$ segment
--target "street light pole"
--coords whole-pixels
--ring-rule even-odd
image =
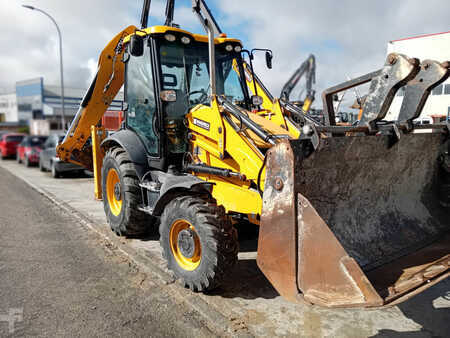
[[[58,33],[59,41],[59,46],[60,66],[60,70],[61,92],[61,99],[62,115],[61,117],[63,130],[65,130],[65,114],[64,93],[64,85],[63,64],[63,60],[62,39],[61,32],[54,18],[44,11],[38,8],[32,6],[26,5],[21,5],[24,7],[28,9],[33,10],[40,12],[49,18],[55,25]]]

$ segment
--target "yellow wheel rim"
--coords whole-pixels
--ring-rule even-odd
[[[120,181],[119,176],[117,172],[113,167],[108,172],[106,180],[106,190],[109,207],[110,210],[113,215],[117,216],[120,214],[122,207],[122,198],[120,190]],[[118,191],[115,189],[119,189]]]
[[[181,219],[175,221],[172,225],[169,238],[170,246],[173,256],[177,262],[179,266],[185,270],[189,271],[193,271],[200,265],[201,259],[201,246],[199,238],[195,229],[188,221]],[[191,257],[187,257],[182,253],[182,249],[178,246],[180,233],[184,232],[185,234],[187,230],[192,236],[191,242],[194,246],[193,249],[191,248],[192,253]]]

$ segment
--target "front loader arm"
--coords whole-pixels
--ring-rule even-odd
[[[250,90],[253,95],[257,94],[263,99],[262,108],[270,112],[269,116],[267,116],[267,119],[286,129],[292,137],[296,139],[300,136],[300,130],[291,120],[287,118],[291,113],[284,108],[278,98],[274,98],[267,88],[264,85],[257,75],[252,72],[249,64],[243,61],[244,74],[248,89]],[[235,72],[240,76],[236,61],[233,65]],[[256,86],[256,92],[254,91]]]
[[[104,113],[118,93],[124,82],[125,65],[122,61],[122,56],[124,51],[123,44],[123,39],[134,32],[138,29],[132,25],[123,30],[112,39],[100,54],[97,73],[92,82],[80,105],[79,109],[62,143],[57,146],[57,155],[61,160],[81,165],[89,169],[92,169],[92,151],[90,147],[84,147],[90,135],[90,129],[92,125],[97,125],[102,117]]]

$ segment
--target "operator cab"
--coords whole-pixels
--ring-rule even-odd
[[[126,122],[128,127],[136,132],[146,146],[149,156],[154,160],[166,158],[170,161],[180,165],[184,153],[188,151],[188,138],[186,124],[186,114],[200,105],[210,105],[210,89],[208,40],[206,36],[192,34],[177,28],[164,26],[156,26],[137,32],[142,36],[143,46],[141,55],[133,55],[133,42],[129,43],[124,58],[126,63],[125,98],[128,106]],[[222,95],[235,104],[245,109],[250,109],[250,99],[245,79],[238,76],[237,72],[233,71],[233,63],[242,70],[241,44],[238,40],[222,38],[216,38],[216,87],[217,95]]]

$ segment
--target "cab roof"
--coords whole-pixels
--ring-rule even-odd
[[[208,36],[206,35],[196,34],[179,28],[168,26],[153,26],[140,30],[136,30],[136,32],[125,37],[124,43],[128,43],[132,35],[137,34],[143,36],[155,35],[167,33],[171,33],[170,32],[188,36],[195,40],[195,41],[208,43]],[[240,40],[226,37],[227,36],[215,37],[215,44],[220,44],[228,42],[237,43],[242,46],[242,42]]]

